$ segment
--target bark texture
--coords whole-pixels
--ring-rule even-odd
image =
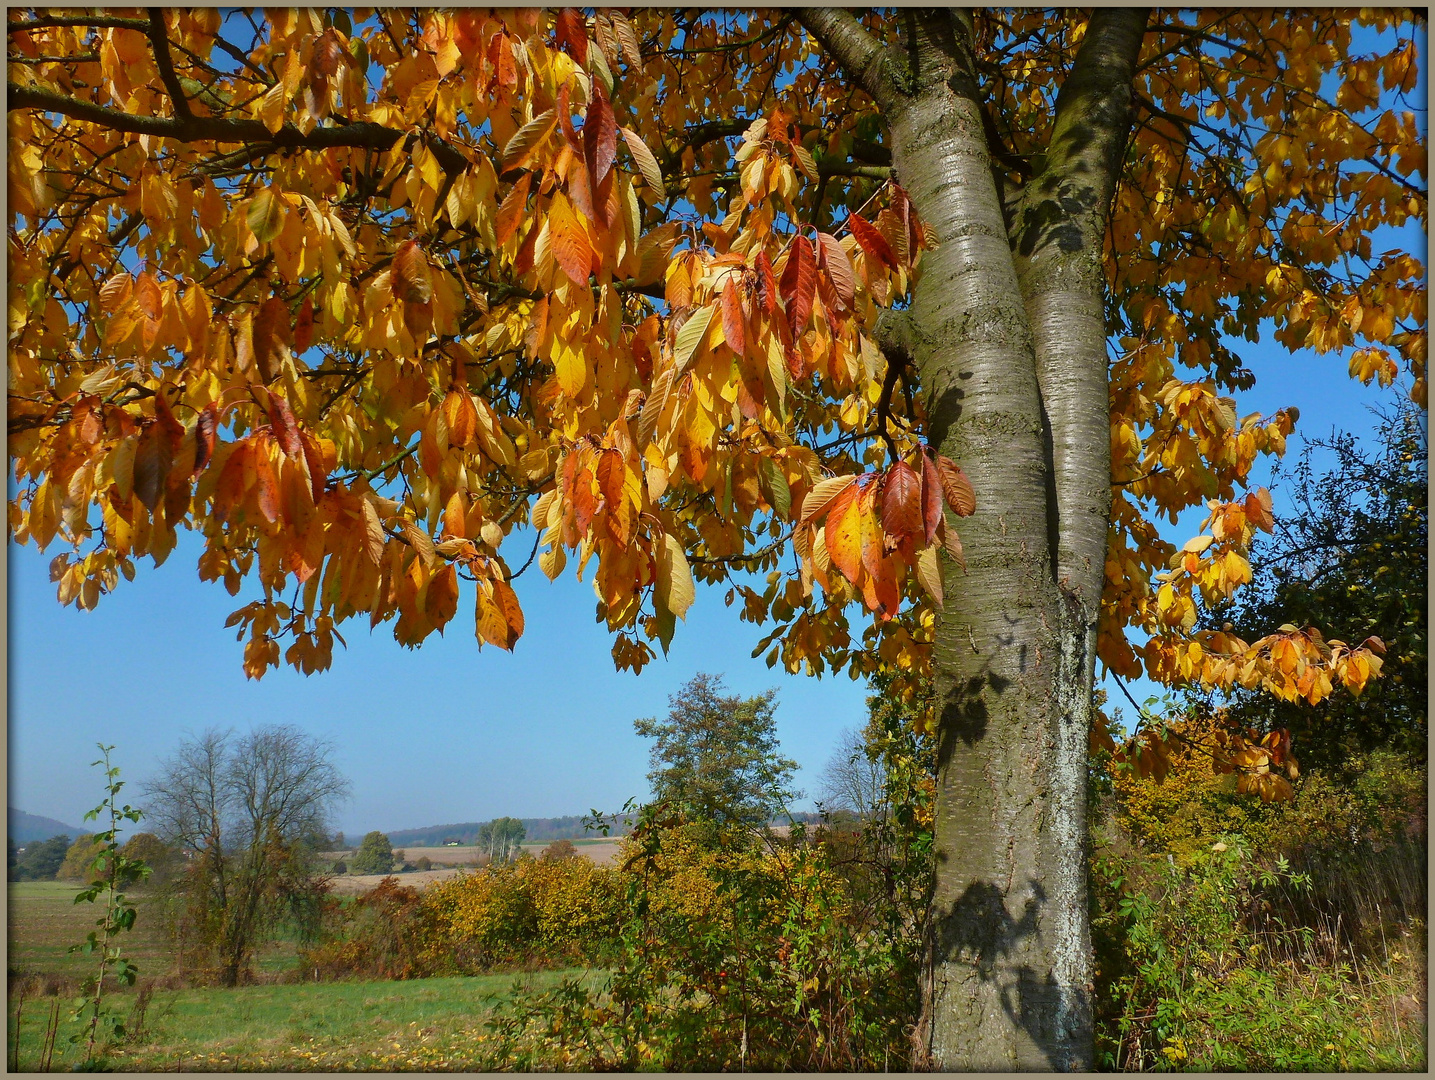
[[[1110,499],[1109,420],[1102,250],[1108,209],[1130,130],[1133,69],[1147,18],[1141,11],[1098,11],[1062,94],[1045,167],[1014,200],[1000,191],[971,48],[971,16],[962,10],[903,10],[901,48],[884,47],[842,12],[800,17],[884,108],[896,174],[941,246],[926,255],[910,311],[882,326],[882,338],[917,365],[929,404],[929,439],[966,469],[978,494],[978,511],[957,525],[968,558],[967,571],[945,565],[945,604],[933,653],[940,709],[935,889],[928,931],[921,1040],[938,1070],[1084,1070],[1092,1067],[1091,964],[1085,865],[1085,762],[1094,669],[1094,635],[1103,579]]]

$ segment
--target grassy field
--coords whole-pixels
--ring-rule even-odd
[[[484,1020],[493,1006],[517,985],[543,989],[576,972],[545,973],[383,982],[266,985],[231,989],[158,990],[148,1002],[140,1035],[106,1053],[102,1067],[127,1071],[177,1071],[481,1070],[488,1066]],[[18,1068],[23,1071],[36,1069],[50,999],[33,998],[21,1007]],[[71,1069],[83,1059],[82,1047],[70,1047],[65,1039],[77,1026],[61,1021],[52,1067],[56,1072]],[[111,997],[116,1010],[133,1014],[137,994],[128,992]],[[14,999],[9,1009],[9,1052],[13,1054],[16,1020]],[[587,973],[586,979],[601,980],[602,973]]]
[[[82,954],[69,952],[69,946],[82,942],[103,912],[100,903],[73,903],[78,886],[70,882],[11,882],[8,887],[8,971],[11,978],[34,978],[52,987],[77,983],[90,974],[93,962]],[[165,929],[165,914],[159,900],[143,891],[128,894],[136,902],[137,916],[134,929],[120,939],[127,958],[138,965],[142,980],[165,975],[173,970],[174,954]],[[292,966],[295,950],[291,943],[279,942],[264,949],[254,963],[260,972],[277,972]]]

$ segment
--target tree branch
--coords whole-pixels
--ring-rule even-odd
[[[49,91],[7,82],[8,109],[27,108],[56,113],[122,132],[168,138],[181,142],[211,141],[218,143],[270,143],[275,146],[307,150],[322,150],[336,148],[389,149],[408,133],[369,122],[358,122],[340,126],[317,127],[307,135],[290,123],[273,133],[259,120],[216,117],[161,118],[135,115]],[[431,139],[429,144],[440,164],[448,172],[457,172],[467,167],[467,159],[453,146],[439,139]]]
[[[192,117],[188,100],[184,94],[174,68],[163,10],[158,8],[151,8],[148,13],[149,23],[147,34],[150,40],[161,79],[172,100],[175,115],[182,120],[189,121]]]
[[[823,48],[879,105],[888,106],[896,100],[903,84],[898,67],[890,50],[867,31],[850,11],[836,8],[803,8],[796,11],[796,17],[802,26]]]

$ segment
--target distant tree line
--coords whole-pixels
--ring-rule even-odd
[[[489,823],[474,821],[446,824],[410,830],[391,830],[386,833],[393,845],[407,847],[443,846],[450,843],[482,846],[479,841],[479,834],[484,825]],[[593,834],[585,830],[585,824],[592,819],[586,815],[569,815],[557,817],[517,819],[525,829],[525,842],[548,842],[559,839],[581,839]],[[611,836],[623,835],[623,817],[613,814],[605,817]]]

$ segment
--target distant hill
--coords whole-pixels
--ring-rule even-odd
[[[75,839],[89,830],[68,825],[55,819],[32,814],[10,807],[8,811],[8,838],[19,846],[30,842],[45,840],[58,835],[66,834]]]
[[[439,846],[448,840],[456,840],[465,845],[476,842],[478,832],[483,822],[466,822],[403,830],[393,830],[386,833],[392,845],[401,848],[412,847]],[[585,816],[573,815],[553,818],[521,819],[526,831],[526,842],[543,842],[560,839],[578,839],[599,836],[598,832],[586,832],[584,828]],[[611,817],[610,836],[623,835],[621,819],[615,815]]]

